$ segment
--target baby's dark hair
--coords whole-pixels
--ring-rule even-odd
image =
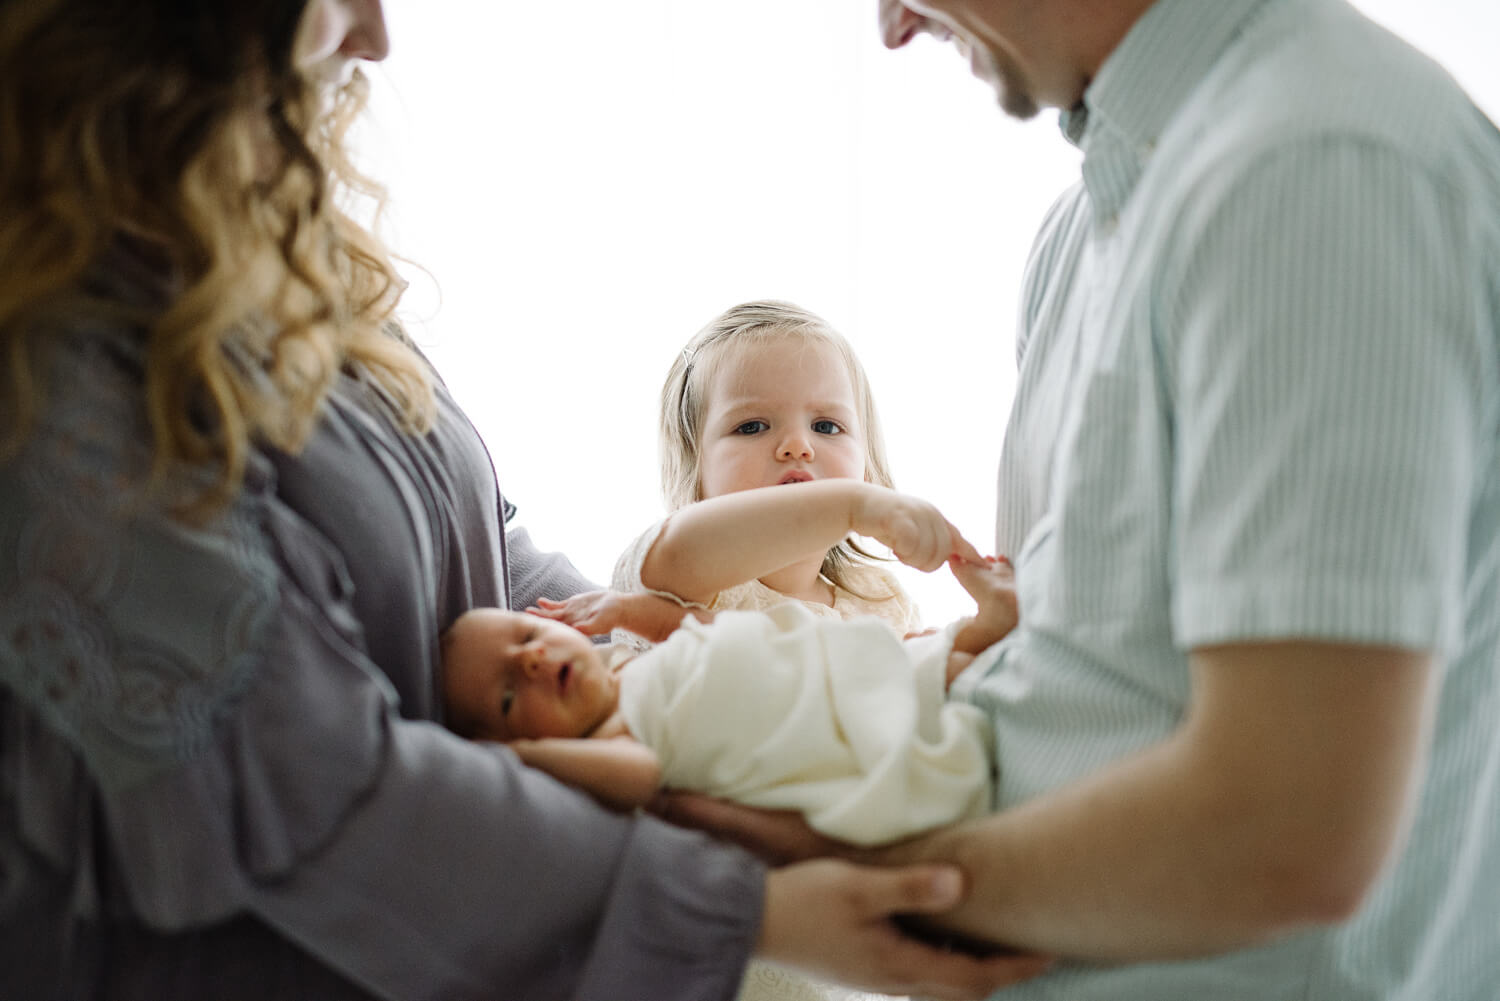
[[[473,740],[477,737],[479,721],[463,710],[462,706],[449,699],[447,686],[448,668],[462,645],[466,622],[472,621],[471,617],[476,610],[470,609],[462,614],[440,634],[439,641],[438,685],[441,698],[442,723],[451,731],[462,738]]]

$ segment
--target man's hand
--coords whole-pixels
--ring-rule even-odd
[[[813,975],[868,990],[949,999],[983,998],[996,990],[1043,973],[1052,961],[1035,955],[1006,954],[981,957],[920,941],[902,933],[893,919],[897,915],[938,914],[956,905],[966,892],[961,872],[954,866],[924,865],[887,869],[859,866],[836,860],[816,860],[773,871],[768,875],[763,919],[757,953],[763,958],[799,969]]]

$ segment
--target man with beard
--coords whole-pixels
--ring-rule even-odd
[[[1012,116],[1060,108],[1062,132],[1083,151],[1082,178],[1043,223],[1025,278],[1018,343],[1021,370],[1000,471],[996,550],[1015,557],[1022,624],[974,662],[953,691],[991,714],[999,779],[996,813],[879,854],[881,861],[960,859],[976,885],[945,925],[970,937],[1063,957],[1050,972],[1004,996],[1152,1001],[1435,998],[1489,1000],[1500,973],[1500,579],[1500,134],[1440,68],[1339,0],[880,0],[885,44],[897,49],[923,32],[954,43]],[[846,850],[775,819],[687,799],[676,813],[784,856]]]

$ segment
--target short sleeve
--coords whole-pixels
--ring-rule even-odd
[[[1173,475],[1174,631],[1184,646],[1285,635],[1451,651],[1459,636],[1468,505],[1480,441],[1482,380],[1489,364],[1477,334],[1473,277],[1458,203],[1423,166],[1372,140],[1322,138],[1290,144],[1191,204],[1208,206],[1185,220],[1164,296],[1165,358],[1176,359],[1167,381],[1175,400],[1176,463]]]
[[[641,574],[644,562],[670,519],[664,519],[648,529],[628,546],[618,559],[612,575],[612,589],[627,593],[643,593],[655,595],[673,602],[685,609],[706,609],[718,607],[718,598],[707,604],[685,599],[671,592],[647,587],[642,580]]]
[[[628,545],[618,558],[612,574],[611,586],[614,590],[630,593],[639,593],[647,591],[641,579],[641,574],[644,561],[665,527],[666,518],[651,526]]]

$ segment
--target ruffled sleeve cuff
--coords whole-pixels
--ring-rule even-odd
[[[641,575],[644,562],[670,518],[658,522],[631,543],[620,556],[613,572],[611,586],[614,590],[629,593],[645,593],[666,599],[685,609],[708,611],[712,604],[687,600],[671,592],[651,588],[644,585]]]

